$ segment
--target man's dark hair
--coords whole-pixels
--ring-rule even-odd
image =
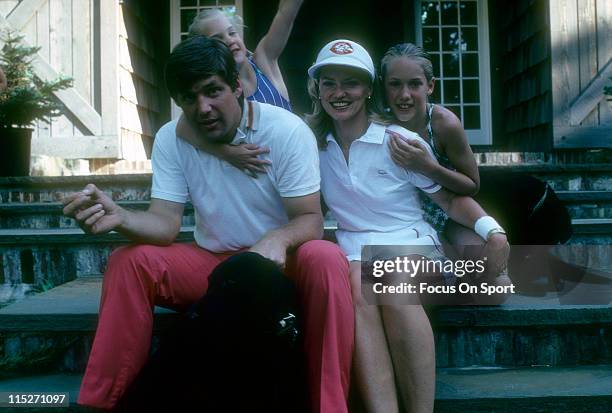
[[[167,88],[171,96],[176,100],[177,96],[190,90],[194,83],[211,76],[219,75],[234,91],[238,84],[238,72],[233,55],[226,45],[219,40],[209,38],[205,36],[193,36],[184,40],[174,47],[165,66],[165,79]]]

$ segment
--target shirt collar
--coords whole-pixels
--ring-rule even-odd
[[[259,103],[255,101],[249,101],[245,99],[243,102],[243,107],[241,120],[237,129],[235,135],[230,144],[237,145],[246,141],[248,133],[251,131],[255,131],[258,129],[260,116],[260,110]]]
[[[375,122],[371,122],[365,134],[360,137],[357,141],[369,143],[379,144],[383,144],[386,128],[386,126],[380,124]],[[330,131],[326,138],[327,143],[336,142],[334,136]]]

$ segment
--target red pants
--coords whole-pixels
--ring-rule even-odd
[[[208,277],[214,268],[232,254],[214,254],[193,244],[174,244],[170,246],[137,245],[120,248],[111,255],[103,283],[98,327],[77,403],[109,410],[115,405],[147,360],[151,343],[154,305],[183,310],[202,296],[208,288]],[[349,268],[344,254],[335,244],[318,240],[305,243],[288,259],[286,273],[295,282],[304,316],[304,340],[308,369],[308,381],[312,413],[347,412],[347,398],[353,347],[354,317],[348,274]]]

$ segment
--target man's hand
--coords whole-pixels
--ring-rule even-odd
[[[83,190],[65,197],[62,201],[64,205],[63,213],[67,216],[75,219],[80,227],[87,233],[94,234],[99,234],[106,233],[120,226],[124,221],[123,211],[109,196],[92,184],[88,184]]]
[[[419,141],[412,139],[403,139],[400,137],[392,135],[389,144],[390,154],[393,161],[398,165],[404,168],[427,176],[436,162],[434,160],[430,155],[427,150]]]
[[[506,236],[498,233],[491,236],[485,245],[483,257],[487,257],[487,272],[491,275],[498,275],[506,268],[509,255],[510,249]]]
[[[274,234],[274,230],[262,238],[248,250],[257,253],[275,262],[281,269],[285,268],[288,247],[287,243]]]

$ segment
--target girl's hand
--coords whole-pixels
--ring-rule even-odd
[[[392,135],[389,141],[389,147],[392,160],[398,165],[404,168],[426,175],[431,171],[434,164],[433,159],[424,146],[419,142],[415,140],[406,140],[398,136]]]
[[[241,144],[239,145],[222,145],[221,154],[220,155],[222,159],[228,162],[237,168],[256,178],[258,173],[265,173],[266,171],[265,166],[271,165],[271,161],[257,157],[260,155],[269,153],[270,149],[266,147],[260,147],[254,144]]]

